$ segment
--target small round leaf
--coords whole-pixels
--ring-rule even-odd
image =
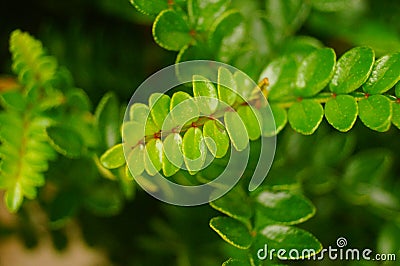
[[[202,113],[206,115],[210,115],[214,113],[216,110],[218,106],[218,99],[217,92],[213,84],[206,78],[202,76],[198,75],[194,75],[193,78],[193,92],[195,97],[199,97],[201,98],[196,98],[196,100],[200,109]]]
[[[236,92],[236,83],[231,72],[228,69],[220,67],[218,70],[218,95],[220,100],[228,105],[232,106],[235,103],[237,95]]]
[[[249,231],[244,224],[232,218],[228,217],[215,217],[210,220],[210,227],[219,234],[221,238],[230,244],[240,249],[247,249],[251,246],[252,242],[252,237]]]
[[[189,172],[193,174],[202,169],[205,162],[207,150],[206,149],[206,145],[203,136],[202,132],[199,128],[195,127],[191,127],[185,134],[183,138],[182,146],[182,150],[184,157],[185,164]]]
[[[203,132],[206,144],[211,153],[217,158],[222,158],[227,153],[229,146],[229,138],[227,133],[222,123],[217,120],[210,120],[205,123],[203,127]]]
[[[109,149],[100,157],[100,161],[103,166],[108,169],[113,169],[118,168],[124,165],[125,163],[125,159],[123,149],[123,145],[121,144],[117,144]]]
[[[259,138],[261,134],[261,129],[262,121],[261,116],[258,111],[257,109],[253,108],[249,105],[243,105],[238,108],[237,112],[240,117],[242,120],[245,126],[250,140],[255,140]]]
[[[63,155],[67,157],[74,158],[79,157],[82,155],[84,148],[84,143],[81,135],[74,130],[70,128],[65,126],[58,125],[56,126],[51,126],[46,129],[47,135],[50,143],[55,150]]]
[[[355,98],[349,95],[339,95],[335,97],[330,99],[325,105],[325,115],[328,122],[336,129],[342,132],[346,132],[352,128],[357,118],[358,112],[358,106]]]
[[[164,139],[163,146],[164,149],[162,161],[162,166],[163,174],[168,177],[171,176],[177,172],[180,168],[183,163],[182,148],[182,138],[179,133],[174,133],[169,135]]]
[[[302,100],[301,102],[297,102],[293,104],[290,108],[288,112],[288,119],[291,126],[294,130],[305,135],[309,135],[315,132],[322,120],[324,112],[323,107],[318,103],[312,100]]]
[[[151,139],[150,141],[146,143],[145,150],[144,166],[146,171],[149,175],[153,176],[158,172],[161,170],[162,166],[163,144],[161,140],[159,139]]]
[[[224,120],[228,134],[232,143],[236,150],[241,151],[245,149],[249,143],[249,137],[245,126],[243,122],[237,112],[231,111],[227,111],[224,115]]]
[[[372,95],[367,98],[363,99],[358,102],[359,108],[359,116],[362,122],[368,127],[372,129],[380,132],[384,132],[390,129],[392,114],[393,113],[392,108],[392,104],[390,100],[386,96],[380,95]]]

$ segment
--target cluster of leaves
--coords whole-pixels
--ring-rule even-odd
[[[64,170],[57,175],[66,178],[52,179],[58,193],[43,193],[42,200],[49,205],[50,220],[56,224],[74,214],[80,206],[85,206],[94,211],[101,213],[114,213],[120,209],[122,201],[122,195],[119,191],[118,185],[102,184],[101,176],[115,180],[124,185],[126,194],[132,194],[133,184],[104,168],[98,162],[97,155],[120,140],[119,129],[120,108],[118,102],[113,94],[105,95],[93,115],[90,111],[91,104],[86,94],[83,90],[74,87],[69,73],[64,67],[59,67],[54,57],[47,55],[40,42],[36,40],[26,33],[16,30],[11,34],[10,43],[10,48],[13,58],[13,70],[18,76],[18,86],[0,94],[1,106],[5,109],[0,112],[1,121],[0,134],[1,138],[0,153],[1,158],[0,179],[0,187],[5,190],[5,203],[10,212],[16,212],[20,207],[24,198],[33,199],[38,196],[37,188],[45,185],[45,177],[48,172],[54,172],[57,167]],[[79,161],[85,161],[90,163],[87,168],[87,172],[82,172],[86,177],[85,182],[71,184],[71,180],[77,179],[78,173],[74,172],[74,167],[65,170],[62,165],[79,163]],[[85,194],[84,201],[72,200],[77,195]],[[98,184],[101,189],[94,191],[89,188],[94,184]],[[56,155],[61,154],[66,160]],[[93,173],[89,170],[98,168]]]
[[[227,242],[235,247],[245,251],[241,253],[236,253],[234,258],[231,258],[222,265],[240,265],[245,266],[264,265],[264,260],[273,261],[277,262],[277,254],[270,253],[264,249],[266,244],[269,251],[282,249],[285,250],[285,254],[279,254],[279,259],[299,259],[314,255],[322,249],[322,246],[318,240],[308,232],[293,226],[309,219],[315,214],[315,207],[311,202],[299,193],[293,190],[275,188],[273,187],[263,187],[248,195],[239,185],[223,197],[215,201],[210,203],[211,207],[227,215],[215,217],[210,220],[210,226],[215,231]],[[311,250],[308,254],[303,253],[304,250]]]

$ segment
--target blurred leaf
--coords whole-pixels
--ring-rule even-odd
[[[324,1],[318,0],[312,0],[311,2],[314,8],[323,12],[335,12],[351,7],[351,2],[356,2],[352,0],[322,0]]]
[[[291,225],[301,223],[311,218],[316,213],[316,209],[312,203],[305,197],[299,194],[294,194],[288,191],[276,191],[268,189],[265,189],[255,195],[256,206],[255,209],[255,225],[258,229],[272,223],[277,223]]]
[[[382,227],[377,241],[377,251],[380,253],[387,254],[396,253],[398,254],[400,250],[400,228],[398,224],[394,223],[388,223]]]
[[[243,122],[237,112],[232,111],[228,111],[224,113],[224,120],[226,128],[227,131],[233,146],[234,146],[236,150],[241,151],[245,149],[248,145],[249,141],[249,137],[245,126]]]
[[[135,121],[141,124],[145,124],[149,116],[150,112],[150,110],[148,106],[142,103],[135,103],[131,105],[129,109],[129,118],[131,121]]]
[[[298,69],[296,79],[295,88],[295,92],[297,96],[305,97],[309,97],[313,96],[322,90],[329,82],[334,72],[335,68],[335,60],[336,56],[334,50],[330,48],[323,48],[317,50],[313,52],[304,59]]]
[[[395,94],[397,98],[400,98],[400,82],[398,82],[395,87]]]
[[[123,206],[123,201],[121,196],[118,192],[117,189],[109,184],[108,185],[104,184],[105,185],[97,185],[96,189],[92,189],[86,193],[86,197],[83,197],[84,202],[83,202],[87,209],[88,209],[97,215],[104,216],[112,216],[118,214],[121,210]]]
[[[385,96],[381,95],[373,95],[358,101],[359,111],[359,116],[362,122],[368,127],[372,129],[380,132],[384,132],[390,129],[392,114],[393,114],[392,105],[391,101]]]
[[[233,76],[236,83],[236,88],[238,93],[241,98],[236,100],[240,102],[249,100],[252,92],[256,85],[253,80],[244,73],[240,71],[236,71]]]
[[[348,51],[343,55],[340,58],[337,63],[335,73],[329,85],[331,91],[335,93],[342,94],[346,94],[354,91],[357,89],[367,80],[371,73],[374,62],[374,52],[371,48],[367,47],[357,47]]]
[[[210,220],[210,225],[213,230],[218,233],[221,238],[230,244],[240,249],[248,249],[251,245],[252,241],[252,237],[248,229],[240,222],[232,218],[219,216],[220,217],[215,217]]]
[[[328,101],[325,105],[325,115],[328,122],[336,129],[342,132],[346,132],[352,128],[357,118],[358,112],[358,106],[355,98],[349,95],[338,95],[328,100]]]
[[[139,11],[147,15],[156,15],[160,13],[161,11],[175,7],[176,5],[181,3],[185,1],[181,0],[168,1],[162,0],[154,0],[150,1],[146,0],[130,0],[130,1],[135,8]]]
[[[203,31],[208,30],[211,25],[228,7],[230,3],[230,0],[188,0],[188,10],[189,16],[191,23],[195,26],[196,30]]]
[[[229,138],[227,133],[222,123],[217,120],[210,120],[205,123],[203,127],[203,132],[206,144],[211,153],[217,158],[221,158],[224,157],[228,150],[229,146]]]
[[[252,266],[252,264],[248,261],[246,261],[235,259],[230,258],[230,259],[226,261],[221,265],[224,266]]]
[[[291,126],[294,130],[305,135],[309,135],[315,132],[321,122],[323,117],[324,111],[322,107],[319,103],[312,100],[304,100],[295,103],[289,108],[288,115],[288,119]]]
[[[100,161],[103,166],[108,169],[113,169],[118,168],[124,165],[125,163],[125,159],[123,149],[123,145],[121,144],[117,144],[109,149],[100,157]]]
[[[229,10],[217,18],[213,24],[210,30],[209,37],[209,44],[212,49],[217,52],[217,59],[218,59],[224,62],[229,62],[237,53],[240,49],[243,42],[245,38],[245,30],[244,19],[242,15],[237,11],[233,10]]]
[[[56,196],[51,202],[49,214],[50,223],[52,228],[59,228],[63,227],[68,220],[75,214],[79,206],[80,201],[79,196],[75,193],[63,191],[56,195]]]
[[[81,135],[74,130],[68,127],[60,125],[54,125],[46,128],[46,132],[48,137],[49,142],[56,151],[63,155],[67,157],[73,158],[80,157],[85,149],[83,141]]]
[[[206,145],[204,139],[202,132],[199,128],[195,127],[190,127],[183,137],[182,146],[182,150],[184,157],[185,164],[188,170],[191,174],[195,174],[197,171],[201,170],[205,162],[207,151]]]
[[[276,249],[274,250],[282,249],[286,251],[282,254],[280,251],[281,259],[299,259],[303,258],[310,257],[318,252],[322,250],[322,246],[320,242],[310,233],[302,229],[294,227],[283,225],[269,225],[259,231],[259,235],[260,240],[257,241],[268,245],[268,250]],[[307,256],[302,257],[303,250],[307,250],[311,253],[305,252],[303,253]],[[293,252],[294,249],[298,252]]]
[[[227,105],[231,106],[235,103],[237,95],[236,93],[237,89],[236,87],[236,83],[233,77],[233,75],[228,69],[221,67],[218,70],[218,84],[217,88],[218,92],[219,100],[226,103]]]
[[[396,53],[384,56],[380,58],[376,61],[372,71],[371,75],[367,81],[363,86],[363,90],[367,93],[372,94],[381,94],[387,91],[393,87],[400,79],[400,53]]]
[[[299,29],[306,19],[310,10],[310,7],[307,1],[299,0],[279,1],[281,0],[266,0],[266,7],[267,15],[272,24],[276,27],[276,31],[280,32],[284,35],[289,35]]]
[[[400,101],[398,100],[392,103],[393,114],[392,117],[392,122],[396,127],[400,129]]]
[[[23,96],[20,91],[11,90],[13,91],[9,91],[1,93],[0,94],[0,103],[3,107],[7,109],[10,108],[17,111],[21,111],[25,110],[26,106],[26,100]]]
[[[213,84],[206,78],[202,76],[198,75],[193,75],[193,92],[195,97],[199,97],[201,98],[196,98],[200,111],[207,116],[213,114],[216,110],[218,106],[218,99],[217,92]]]
[[[171,10],[163,10],[157,17],[154,22],[153,27],[153,36],[156,43],[165,49],[174,51],[178,51],[191,42],[192,42],[193,38],[191,35],[191,29],[188,23],[187,19],[182,12]]]
[[[21,205],[23,201],[23,192],[19,183],[16,183],[13,187],[8,189],[5,193],[4,196],[4,201],[6,206],[9,211],[13,213],[17,212]]]
[[[120,114],[119,103],[117,98],[115,94],[110,92],[104,95],[100,101],[96,109],[95,113],[95,117],[101,140],[100,143],[105,143],[105,148],[109,148],[119,142],[120,138]]]
[[[253,207],[250,202],[247,196],[241,187],[237,186],[220,198],[214,201],[210,202],[210,206],[219,211],[227,215],[244,223],[249,223],[250,220],[253,214]]]

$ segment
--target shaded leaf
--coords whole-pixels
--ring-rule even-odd
[[[105,148],[108,148],[116,144],[120,139],[120,108],[118,100],[114,93],[106,93],[100,101],[96,109],[95,114],[96,122],[100,135],[101,143],[105,143]]]
[[[276,249],[274,250],[282,249],[286,252],[279,252],[281,256],[279,257],[282,259],[298,259],[311,257],[313,255],[322,250],[322,246],[320,242],[310,233],[302,229],[294,227],[283,225],[269,225],[259,231],[259,236],[260,240],[257,241],[268,245],[268,250]],[[309,252],[304,252],[302,251],[311,251]],[[295,249],[298,252],[294,252]],[[304,256],[302,256],[302,252]]]
[[[244,224],[232,218],[228,217],[215,217],[210,220],[210,225],[213,230],[218,233],[223,240],[236,247],[242,249],[248,249],[251,245],[252,241],[252,237],[249,231]]]
[[[400,129],[400,101],[398,100],[392,103],[393,114],[392,117],[392,122],[396,127]]]
[[[84,144],[81,135],[74,130],[68,127],[59,125],[55,125],[47,128],[46,131],[48,138],[49,142],[54,149],[58,152],[67,157],[73,158],[80,157],[85,149]]]
[[[208,29],[214,21],[216,19],[227,9],[230,3],[230,0],[219,0],[215,1],[207,0],[188,0],[188,11],[191,22],[197,30],[203,31]]]

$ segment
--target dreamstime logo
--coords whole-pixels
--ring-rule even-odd
[[[329,246],[328,248],[323,248],[319,253],[319,250],[311,249],[302,249],[304,250],[292,249],[288,250],[284,249],[269,249],[267,244],[264,245],[264,247],[259,249],[257,253],[258,259],[263,260],[272,260],[276,257],[281,260],[297,260],[295,259],[322,260],[326,259],[333,260],[341,260],[348,261],[353,260],[360,261],[358,260],[377,261],[396,261],[396,254],[373,254],[372,250],[367,248],[362,250],[354,248],[346,248],[347,244],[348,244],[347,239],[343,237],[339,237],[336,242],[336,247]]]
[[[180,206],[193,206],[207,203],[219,198],[233,188],[243,174],[249,161],[250,149],[249,143],[244,149],[238,151],[231,145],[229,160],[221,174],[208,183],[190,186],[178,184],[165,177],[158,171],[154,171],[151,175],[143,171],[139,174],[135,172],[139,163],[146,162],[152,164],[151,160],[137,160],[136,156],[147,156],[140,151],[132,155],[134,149],[139,145],[141,150],[146,149],[153,136],[148,137],[145,126],[138,123],[132,123],[131,107],[135,104],[149,105],[150,111],[154,102],[161,101],[163,94],[179,86],[191,85],[193,80],[197,77],[205,78],[215,84],[219,84],[239,95],[245,102],[240,105],[252,105],[251,99],[257,98],[259,104],[265,107],[260,109],[260,114],[257,118],[261,133],[263,124],[268,123],[268,127],[275,129],[275,125],[272,113],[264,95],[255,82],[251,80],[248,76],[232,66],[213,61],[195,60],[169,66],[157,72],[144,81],[133,94],[126,110],[122,130],[124,153],[129,170],[137,183],[147,192],[161,201]],[[202,96],[184,99],[172,108],[169,104],[164,104],[170,109],[165,117],[159,132],[153,134],[158,140],[154,148],[164,160],[168,160],[171,168],[196,171],[200,171],[212,163],[216,153],[210,152],[216,148],[217,144],[213,139],[204,136],[200,142],[194,145],[199,145],[199,150],[204,151],[196,158],[190,158],[183,153],[181,148],[164,148],[167,144],[176,143],[180,147],[182,138],[178,136],[182,129],[183,124],[199,118],[198,114],[190,112],[194,104],[198,106],[200,111],[200,118],[209,119],[217,119],[223,122],[223,116],[218,116],[214,113],[220,110],[238,113],[231,106],[217,98],[211,98]],[[257,164],[249,184],[249,191],[256,189],[266,177],[274,157],[276,142],[276,137],[261,137],[261,142]],[[228,82],[219,79],[217,74],[220,68],[224,68],[233,73],[239,73],[246,77],[246,88],[254,88],[249,92],[245,92]],[[147,117],[141,120],[148,124],[148,117],[158,115],[150,112],[143,112]],[[248,138],[247,132],[240,133],[236,132],[239,138]],[[245,128],[244,123],[241,119],[237,128]],[[171,127],[175,121],[179,121],[179,127]],[[187,169],[185,165],[191,165],[191,169]],[[152,103],[148,102],[151,96]],[[156,169],[155,165],[151,166]]]

